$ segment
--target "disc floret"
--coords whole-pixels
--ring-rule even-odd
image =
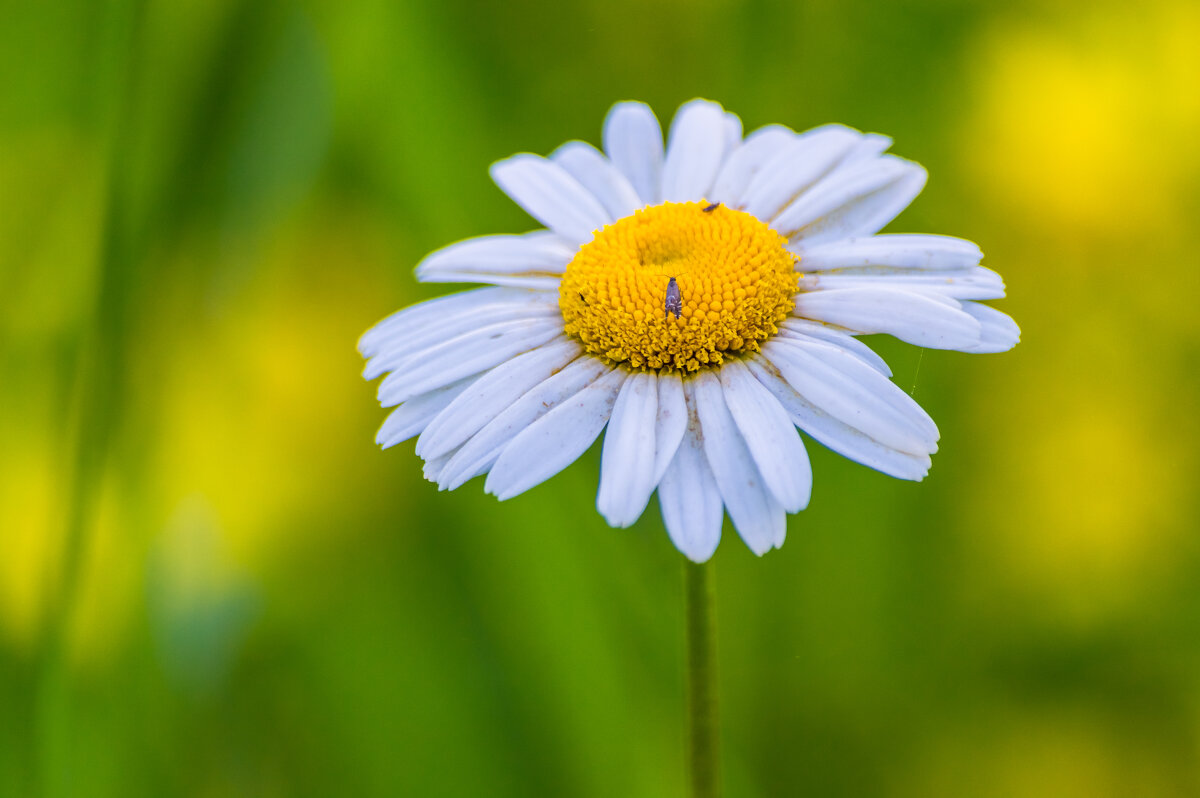
[[[800,276],[796,269],[797,258],[783,247],[787,240],[764,223],[742,211],[701,201],[648,206],[603,228],[573,257],[561,281],[559,301],[567,334],[579,340],[590,354],[633,369],[692,371],[722,363],[726,357],[759,350],[761,343],[778,332],[778,326],[792,310]],[[680,307],[667,308],[670,280],[675,277]]]

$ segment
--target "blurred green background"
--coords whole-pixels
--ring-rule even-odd
[[[681,557],[666,540],[655,504],[632,530],[609,530],[594,510],[598,451],[542,487],[503,505],[483,495],[479,480],[450,495],[425,482],[410,442],[382,454],[371,441],[383,417],[353,346],[359,333],[391,310],[447,289],[415,284],[410,269],[425,253],[464,236],[536,227],[488,181],[487,164],[522,149],[545,153],[572,137],[596,142],[612,101],[645,99],[664,120],[693,95],[717,99],[752,127],[840,122],[895,136],[895,151],[928,167],[931,184],[891,230],[956,234],[978,241],[1006,282],[1024,341],[1008,355],[969,356],[872,341],[941,426],[943,446],[925,483],[895,482],[810,444],[816,478],[812,508],[791,519],[784,549],[756,560],[727,527],[717,563],[726,787],[731,796],[1200,796],[1200,322],[1196,254],[1200,246],[1200,6],[1188,0],[1139,3],[749,2],[327,2],[57,0],[0,4],[0,796],[678,796],[683,795]]]

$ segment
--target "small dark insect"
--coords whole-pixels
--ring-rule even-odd
[[[680,318],[682,309],[682,299],[676,279],[674,276],[670,277],[666,292],[664,308],[664,320],[668,319],[670,314],[673,313],[676,319]]]
[[[712,212],[722,204],[720,202],[716,202],[704,208],[702,212],[708,213]]]
[[[585,297],[582,293],[578,293],[578,296],[585,306],[589,304]]]

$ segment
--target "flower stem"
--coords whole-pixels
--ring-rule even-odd
[[[691,798],[719,798],[720,792],[718,691],[717,682],[714,569],[711,562],[702,564],[684,563],[687,664],[688,721],[688,761]]]

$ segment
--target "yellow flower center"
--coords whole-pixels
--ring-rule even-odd
[[[718,365],[728,356],[759,349],[760,343],[772,336],[792,309],[800,275],[796,270],[796,256],[784,249],[786,239],[763,222],[742,211],[703,202],[667,203],[638,210],[597,232],[592,241],[582,246],[567,267],[561,283],[559,302],[567,334],[580,340],[588,353],[634,369],[697,371],[705,365]],[[668,294],[678,292],[679,318],[668,307]]]

